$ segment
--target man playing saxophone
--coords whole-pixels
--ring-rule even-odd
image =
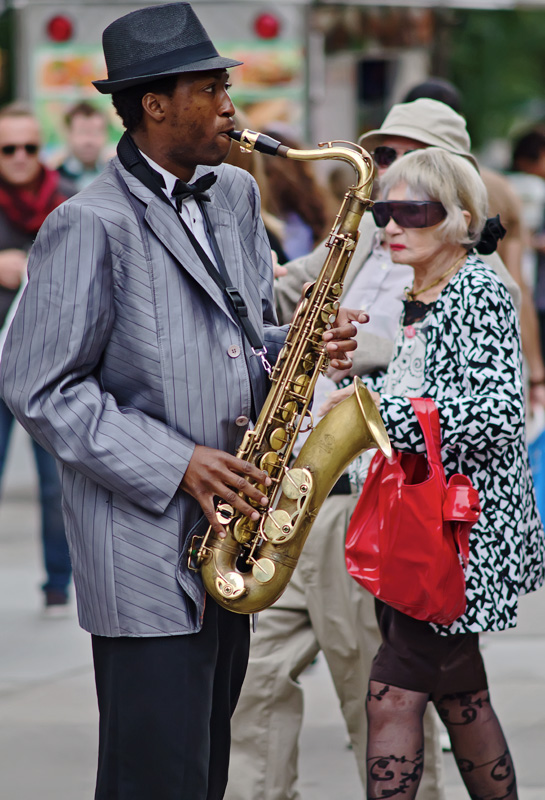
[[[257,187],[247,172],[222,164],[231,144],[232,114],[227,68],[239,64],[219,55],[189,4],[181,2],[141,9],[112,22],[102,37],[109,79],[94,82],[100,92],[109,93],[126,129],[114,157],[100,177],[45,221],[29,259],[29,283],[4,348],[1,379],[2,396],[23,425],[58,460],[62,481],[65,518],[73,565],[80,624],[91,633],[100,719],[96,800],[222,800],[227,776],[231,716],[246,668],[249,635],[248,616],[230,614],[205,595],[199,575],[186,568],[190,531],[203,513],[217,535],[224,531],[213,504],[217,497],[251,518],[260,518],[268,476],[262,469],[233,455],[267,395],[270,383],[259,354],[273,365],[287,332],[277,325],[273,301],[270,249],[260,217]],[[355,321],[366,321],[365,313],[342,311],[325,338],[332,365],[345,368],[354,345]]]

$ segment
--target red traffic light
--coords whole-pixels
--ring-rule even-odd
[[[56,15],[49,20],[46,27],[47,33],[51,40],[57,42],[64,42],[70,40],[73,34],[73,23],[69,18],[63,15]]]
[[[281,25],[280,20],[272,14],[268,13],[262,13],[255,18],[254,25],[254,30],[259,37],[265,39],[272,39],[277,37],[280,31]]]

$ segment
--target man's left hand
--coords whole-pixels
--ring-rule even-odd
[[[358,310],[348,309],[340,307],[335,324],[335,327],[325,332],[322,339],[326,342],[326,348],[330,356],[330,366],[338,370],[349,369],[352,363],[348,353],[356,349],[357,345],[355,337],[357,330],[353,322],[360,323],[368,322],[369,317],[365,312]]]

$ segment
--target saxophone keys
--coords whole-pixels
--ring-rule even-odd
[[[339,301],[334,301],[334,302],[325,304],[324,308],[322,309],[321,316],[322,321],[332,325],[335,322],[340,305]]]
[[[241,516],[234,525],[232,530],[233,536],[239,544],[246,544],[251,541],[255,534],[259,523],[255,523],[245,516]]]
[[[295,500],[305,496],[309,493],[312,483],[312,475],[308,470],[295,468],[287,471],[282,481],[281,487],[283,492],[288,499]]]
[[[283,421],[287,422],[291,420],[298,412],[298,404],[294,401],[290,401],[282,405],[281,414]]]
[[[288,540],[291,536],[293,529],[292,519],[290,514],[286,511],[282,510],[275,510],[269,512],[264,519],[263,526],[263,532],[267,540],[274,544],[280,544]]]
[[[276,569],[274,562],[270,559],[266,558],[260,558],[253,564],[252,573],[253,577],[260,583],[268,583],[274,576]]]
[[[271,448],[275,451],[280,451],[284,447],[288,440],[288,434],[286,430],[282,428],[277,428],[273,430],[269,438],[269,443]]]
[[[235,514],[234,508],[230,505],[226,503],[219,503],[216,509],[216,515],[219,523],[223,525],[228,525],[232,520]]]
[[[240,574],[231,571],[225,574],[224,576],[218,575],[215,582],[218,593],[224,598],[230,600],[234,600],[240,597],[246,593],[246,589],[243,578]]]
[[[310,377],[306,374],[301,374],[294,380],[294,386],[297,391],[302,395],[307,391],[310,381]]]

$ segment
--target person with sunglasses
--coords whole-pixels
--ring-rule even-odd
[[[39,156],[41,137],[39,125],[30,108],[25,103],[15,102],[0,110],[0,329],[7,326],[7,322],[12,316],[21,285],[25,279],[28,252],[41,225],[49,212],[75,193],[75,187],[42,164]],[[42,588],[44,595],[44,613],[48,616],[59,616],[67,613],[68,589],[71,578],[71,568],[61,509],[61,489],[54,458],[33,440],[33,450],[38,474],[42,516],[42,543],[46,580]],[[12,413],[0,398],[0,480],[4,468],[14,421]]]
[[[488,212],[489,218],[499,214],[506,231],[505,235],[497,244],[497,252],[521,291],[520,314],[521,336],[527,378],[527,389],[528,401],[531,408],[545,407],[545,364],[540,339],[540,329],[537,309],[531,288],[523,274],[523,258],[528,234],[523,217],[521,198],[507,177],[497,170],[493,170],[480,164],[479,168],[481,177],[486,187],[489,201]],[[407,93],[402,102],[406,103],[421,98],[431,98],[443,102],[461,114],[462,98],[457,88],[450,82],[440,78],[431,77],[426,80],[413,86]]]
[[[344,559],[344,543],[347,526],[358,496],[356,487],[345,472],[323,504],[293,576],[283,596],[273,606],[261,613],[257,630],[252,637],[247,676],[233,720],[230,777],[225,800],[274,800],[278,797],[298,798],[297,783],[298,742],[303,721],[303,688],[298,679],[321,650],[333,680],[362,785],[366,782],[366,734],[365,698],[372,659],[380,643],[372,596],[348,576]],[[391,357],[406,286],[412,285],[414,270],[406,262],[392,260],[389,248],[384,247],[384,229],[377,227],[371,212],[365,214],[360,227],[360,237],[345,278],[343,304],[366,309],[371,320],[357,332],[358,349],[351,354],[352,368],[343,372],[333,372],[318,379],[312,412],[317,416],[340,381],[351,382],[354,375],[362,376],[387,367]],[[471,143],[464,118],[443,102],[426,98],[393,106],[379,129],[364,133],[358,142],[374,156],[377,168],[376,195],[380,194],[381,177],[389,165],[412,151],[434,146],[462,157],[476,172],[477,164],[471,152]],[[275,298],[280,321],[289,322],[299,300],[303,284],[315,280],[329,252],[323,242],[309,255],[286,264],[287,274],[275,282]],[[426,757],[418,800],[445,800],[443,761],[437,723],[430,709],[425,715]],[[507,285],[516,305],[520,303],[520,290],[495,253],[486,257]]]
[[[395,449],[407,453],[422,453],[423,437],[409,398],[432,397],[440,413],[443,463],[447,479],[459,472],[468,476],[479,494],[482,513],[470,534],[469,563],[465,571],[467,607],[463,615],[447,627],[416,620],[376,600],[376,611],[382,642],[371,668],[368,695],[367,797],[402,795],[409,800],[416,796],[422,769],[423,738],[422,719],[429,701],[435,706],[448,731],[455,758],[469,796],[517,800],[516,776],[508,745],[490,702],[486,673],[479,647],[479,634],[516,626],[518,597],[543,585],[545,538],[536,504],[525,439],[525,404],[521,363],[520,331],[515,308],[505,286],[475,252],[486,219],[487,195],[483,181],[467,161],[435,147],[397,159],[382,178],[382,198],[372,209],[376,224],[382,228],[393,261],[411,264],[415,277],[406,293],[392,359],[385,374],[368,381]],[[353,389],[339,390],[328,402],[331,407]]]

